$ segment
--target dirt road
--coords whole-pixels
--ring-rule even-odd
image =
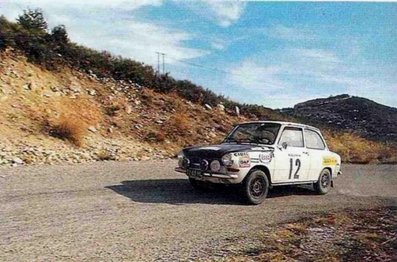
[[[310,189],[302,188],[293,189],[285,188],[277,188],[272,190],[268,199],[261,206],[247,206],[240,204],[234,190],[199,193],[191,188],[185,176],[174,172],[175,161],[161,161],[135,162],[124,163],[106,162],[78,165],[27,167],[0,170],[0,261],[14,261],[93,260],[128,260],[141,261],[164,260],[184,260],[202,258],[215,258],[223,255],[228,246],[235,245],[238,250],[256,244],[251,240],[264,228],[270,227],[275,224],[303,217],[309,217],[315,213],[345,209],[364,209],[381,206],[397,206],[397,166],[386,165],[376,166],[344,165],[344,175],[339,177],[330,193],[324,196],[316,196]],[[240,239],[237,244],[234,239]]]

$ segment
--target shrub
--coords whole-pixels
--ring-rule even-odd
[[[110,160],[114,160],[115,158],[109,150],[105,149],[102,149],[96,153],[97,156],[99,160],[103,161]]]
[[[358,163],[367,164],[365,163],[388,162],[395,162],[396,158],[394,157],[395,153],[395,148],[391,145],[386,145],[380,142],[371,141],[353,133],[346,133],[331,131],[323,128],[323,133],[330,149],[337,153],[341,156],[343,162]]]
[[[166,136],[174,140],[179,140],[182,136],[186,136],[189,132],[190,127],[189,122],[190,121],[189,117],[186,113],[182,111],[177,113],[170,118],[165,124],[162,129]]]
[[[166,136],[163,131],[159,130],[161,131],[152,132],[154,131],[148,133],[145,137],[145,140],[149,142],[164,142],[166,138]]]
[[[177,131],[182,134],[186,132],[189,128],[189,118],[187,114],[185,113],[176,113],[170,120],[170,125],[176,129],[176,131]]]
[[[43,115],[44,123],[44,131],[50,135],[62,139],[67,140],[77,146],[82,146],[85,137],[88,131],[88,126],[94,126],[103,119],[102,113],[98,106],[88,99],[82,98],[71,99],[66,97],[61,97],[48,104],[49,108],[55,108],[60,117],[59,118],[55,118],[50,115],[46,114]],[[41,110],[39,109],[33,111],[38,112]]]
[[[153,98],[154,94],[153,96],[153,91],[147,89],[143,89],[141,92],[140,96],[141,102],[145,105],[149,106],[153,104],[153,100],[154,100]]]
[[[111,105],[107,107],[105,107],[105,113],[109,116],[116,116],[118,111],[122,108],[118,105]]]
[[[54,27],[51,32],[51,39],[56,43],[61,44],[65,44],[69,42],[68,35],[66,29],[64,25],[60,25],[55,27]]]
[[[87,127],[85,123],[79,119],[72,116],[62,115],[58,121],[50,127],[49,133],[51,136],[70,141],[73,144],[77,146],[82,146],[84,138],[87,133]]]

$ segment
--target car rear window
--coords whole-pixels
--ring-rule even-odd
[[[306,147],[309,148],[314,149],[318,149],[320,150],[325,149],[325,145],[323,140],[320,135],[316,132],[311,130],[305,130],[305,135]]]

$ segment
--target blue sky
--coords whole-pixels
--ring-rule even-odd
[[[12,20],[26,8],[42,8],[51,26],[62,24],[66,26],[72,40],[99,50],[108,50],[115,54],[133,58],[155,66],[157,62],[156,50],[165,53],[166,70],[176,78],[190,80],[214,91],[241,102],[261,104],[273,108],[288,107],[309,99],[345,93],[366,97],[387,105],[397,107],[397,3],[262,2],[151,0],[140,1],[114,0],[93,1],[65,0],[55,1],[51,0],[0,0],[0,13]]]

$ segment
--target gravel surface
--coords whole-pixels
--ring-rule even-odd
[[[213,192],[198,192],[193,190],[184,175],[173,172],[174,160],[138,162],[102,162],[86,164],[55,166],[20,167],[0,170],[0,261],[109,260],[123,260],[144,261],[216,259],[225,255],[225,247],[235,245],[236,251],[249,248],[256,241],[251,241],[261,229],[270,228],[276,224],[313,215],[325,211],[332,211],[344,209],[366,209],[383,206],[397,206],[397,165],[344,165],[344,174],[335,182],[335,186],[328,195],[322,196],[315,195],[309,188],[292,188],[284,187],[271,190],[269,198],[261,206],[243,206],[232,188]],[[236,238],[244,240],[237,243],[232,242]]]

